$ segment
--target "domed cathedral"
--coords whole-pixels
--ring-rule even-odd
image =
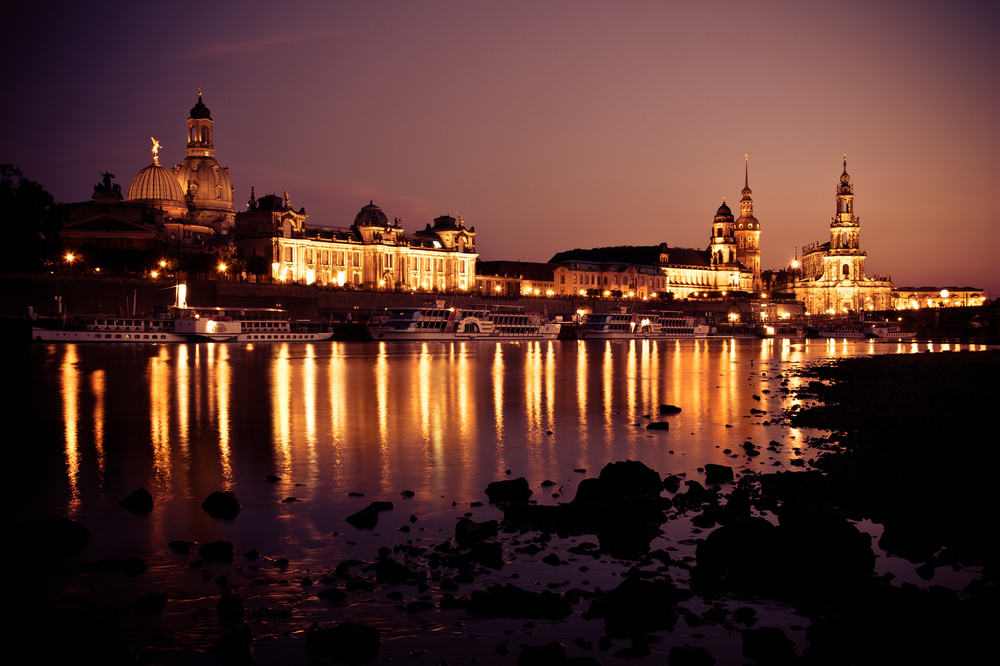
[[[760,224],[753,214],[753,201],[751,197],[752,192],[748,184],[748,157],[746,157],[745,170],[745,185],[742,191],[742,198],[740,202],[740,216],[735,222],[736,261],[751,271],[752,275],[752,290],[757,291],[762,289],[761,270],[761,255],[759,242],[760,236]]]
[[[836,214],[830,219],[830,241],[821,244],[817,242],[804,246],[801,266],[790,271],[790,281],[779,288],[794,292],[797,299],[803,301],[807,313],[841,315],[845,313],[889,309],[891,302],[892,281],[886,277],[867,277],[865,270],[866,253],[860,249],[860,218],[854,213],[854,188],[847,170],[847,160],[845,155],[842,172],[836,187]]]
[[[199,93],[198,101],[191,110],[187,125],[187,157],[170,170],[160,165],[158,155],[160,144],[154,137],[152,150],[153,162],[136,174],[129,186],[126,199],[130,203],[143,205],[161,213],[162,221],[157,230],[161,243],[166,249],[181,253],[198,252],[213,252],[225,258],[234,253],[235,245],[229,234],[234,223],[233,188],[228,172],[228,167],[221,167],[216,160],[212,136],[214,122]]]
[[[233,224],[235,215],[234,202],[234,188],[230,179],[228,167],[222,167],[216,159],[213,138],[214,123],[209,108],[203,103],[201,91],[198,100],[191,110],[187,123],[187,146],[185,159],[173,167],[173,171],[183,190],[185,199],[192,212],[190,222],[210,227],[220,234],[228,234]]]

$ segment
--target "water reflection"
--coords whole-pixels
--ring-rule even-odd
[[[788,367],[820,359],[872,353],[904,353],[959,349],[959,345],[909,342],[754,340],[713,340],[485,343],[355,344],[247,346],[202,344],[149,346],[126,354],[101,346],[33,347],[33,362],[40,373],[50,358],[55,360],[51,397],[39,396],[40,415],[60,424],[59,453],[65,464],[58,472],[67,514],[75,515],[104,499],[108,478],[127,470],[135,485],[145,484],[159,504],[223,488],[255,488],[271,472],[305,486],[301,492],[320,502],[340,501],[351,490],[386,495],[410,487],[439,497],[447,491],[463,497],[479,496],[486,482],[502,477],[505,470],[528,476],[533,484],[571,469],[598,468],[613,459],[639,458],[661,471],[692,469],[707,462],[729,462],[720,450],[737,447],[744,437],[802,437],[761,423],[769,417],[751,413],[752,407],[773,414],[797,401],[780,391],[775,376]],[[646,431],[647,418],[672,422],[668,434]],[[659,403],[679,404],[683,411],[672,418],[658,415]],[[787,389],[794,392],[801,380],[790,376]]]
[[[67,512],[72,516],[76,516],[80,506],[79,476],[80,472],[80,446],[78,428],[80,415],[78,406],[79,376],[77,368],[77,362],[76,346],[72,345],[65,355],[61,368],[63,416],[65,439],[65,456],[68,486],[70,491]]]

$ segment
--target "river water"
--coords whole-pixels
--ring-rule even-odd
[[[0,531],[25,518],[62,514],[86,525],[94,536],[81,553],[58,566],[136,555],[150,567],[143,576],[95,572],[37,585],[38,598],[89,594],[118,620],[145,664],[189,660],[223,631],[213,614],[222,587],[236,587],[249,608],[281,607],[288,616],[254,621],[258,663],[306,663],[301,634],[312,622],[359,618],[383,630],[382,658],[408,659],[413,650],[428,650],[428,663],[460,658],[512,663],[519,644],[561,641],[577,653],[611,660],[611,653],[577,649],[572,639],[582,636],[595,642],[604,629],[579,617],[587,602],[560,623],[482,620],[467,628],[468,612],[433,610],[407,616],[382,591],[361,594],[340,608],[321,603],[309,585],[345,559],[373,560],[379,547],[405,543],[432,545],[454,536],[454,522],[468,512],[475,521],[503,518],[483,493],[489,481],[525,476],[540,504],[571,500],[581,477],[596,476],[607,462],[638,459],[658,472],[703,481],[706,462],[764,471],[808,468],[810,435],[778,423],[779,412],[797,402],[794,370],[812,362],[873,353],[917,353],[971,349],[968,345],[820,340],[706,340],[618,342],[521,342],[113,345],[37,345],[7,358],[7,375],[18,394],[7,401],[15,441],[8,447],[15,477],[7,482]],[[493,582],[611,589],[630,564],[607,559],[555,568],[505,546],[506,565],[473,587]],[[675,643],[708,645],[723,663],[742,663],[738,638],[720,628],[681,626],[653,648],[662,658]],[[176,539],[202,543],[223,539],[233,542],[237,555],[256,548],[262,559],[194,569],[166,545]],[[199,506],[215,490],[235,491],[244,508],[234,521],[213,520]],[[675,549],[675,559],[693,555],[698,530],[677,520],[652,547]],[[131,618],[124,604],[149,591],[166,591],[170,601],[156,618]],[[344,519],[375,500],[394,502],[374,530],[357,530]],[[147,516],[134,516],[115,504],[139,486],[151,491],[156,508]],[[786,628],[797,624],[793,609],[761,603],[761,617]],[[438,592],[399,587],[406,602],[425,592],[436,602]],[[748,440],[765,452],[755,459],[738,454]],[[681,406],[679,415],[660,417],[660,404]],[[669,420],[669,431],[646,430],[647,422]],[[506,640],[513,653],[502,659],[492,648]],[[682,583],[687,573],[681,568],[670,573]],[[285,569],[272,564],[280,557],[290,561]],[[801,650],[805,636],[792,636]]]

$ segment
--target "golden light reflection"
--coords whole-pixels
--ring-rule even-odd
[[[588,384],[587,377],[587,343],[582,340],[578,340],[576,348],[576,380],[578,430],[583,440],[586,440],[587,426],[588,397],[587,388]]]
[[[547,430],[555,429],[555,409],[556,387],[556,359],[553,341],[549,341],[546,343],[546,354],[544,371],[545,373],[545,394],[546,402],[545,426]],[[553,439],[550,443],[554,443]]]
[[[602,384],[604,423],[604,437],[606,448],[610,448],[613,443],[615,435],[615,429],[613,419],[613,387],[614,373],[612,347],[612,341],[605,341],[604,346],[604,355],[602,365]]]
[[[305,429],[306,467],[310,480],[315,481],[320,475],[320,468],[317,448],[318,432],[318,402],[317,398],[321,390],[317,383],[318,371],[314,344],[308,343],[297,348],[304,351],[304,356],[302,360],[302,389]]]
[[[540,440],[542,424],[542,363],[538,342],[528,342],[524,363],[524,396],[529,445],[537,445]]]
[[[504,381],[505,373],[502,343],[495,343],[492,370],[493,402],[495,426],[495,446],[496,472],[501,473],[506,467],[506,461],[504,453]]]
[[[233,485],[232,454],[230,443],[230,410],[231,370],[228,355],[229,345],[217,345],[219,349],[214,369],[214,381],[209,383],[215,387],[215,400],[219,439],[219,451],[222,480],[221,484],[224,489],[231,490]]]
[[[79,482],[80,468],[80,458],[78,425],[79,415],[79,375],[77,367],[78,360],[76,345],[68,345],[61,366],[61,381],[65,443],[64,453],[66,462],[69,495],[67,510],[68,515],[77,515],[81,505]]]
[[[637,382],[638,378],[636,349],[637,341],[633,339],[628,342],[628,349],[626,359],[626,409],[630,419],[636,418],[637,414]]]
[[[289,357],[289,348],[287,344],[283,344],[278,349],[273,365],[271,385],[272,438],[276,448],[275,455],[277,468],[285,474],[290,474],[292,470],[291,413],[291,367]]]
[[[104,449],[105,407],[105,370],[96,370],[91,375],[91,389],[94,396],[93,423],[94,447],[95,449],[99,484],[103,487],[106,462]]]
[[[171,422],[173,415],[171,411],[171,393],[169,389],[175,370],[171,365],[170,353],[166,345],[158,348],[158,354],[149,358],[147,368],[148,391],[150,403],[150,441],[153,464],[153,474],[157,481],[157,489],[151,493],[156,501],[169,499],[173,472],[173,458],[171,450]],[[179,364],[176,369],[179,378],[183,373],[186,377],[187,367]],[[188,387],[178,382],[179,391],[185,393]]]
[[[345,349],[343,343],[336,342],[331,344],[331,355],[329,367],[329,379],[330,417],[329,439],[332,450],[330,464],[332,471],[333,478],[338,484],[342,476],[343,467],[342,436],[347,425],[348,408],[346,402],[351,390],[351,386],[346,374],[346,361],[342,356]],[[382,341],[379,345],[379,354],[383,351],[386,344]]]
[[[381,473],[379,477],[382,489],[388,489],[391,477],[388,463],[389,455],[389,389],[390,381],[389,374],[388,349],[383,342],[377,358],[375,370],[376,404],[378,416],[378,451]],[[421,425],[426,440],[429,429],[429,418],[427,410],[428,398],[428,384],[426,376],[427,356],[427,348],[426,343],[422,347],[420,362],[420,375],[419,390],[421,409]]]

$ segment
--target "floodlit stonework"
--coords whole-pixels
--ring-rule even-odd
[[[782,291],[794,293],[797,300],[803,301],[807,314],[837,314],[890,309],[893,283],[886,277],[867,277],[865,270],[866,252],[860,249],[860,219],[854,212],[854,188],[847,170],[845,157],[843,171],[836,188],[836,214],[830,220],[830,241],[821,244],[817,242],[804,247],[801,263],[786,274],[785,282],[775,287]]]

